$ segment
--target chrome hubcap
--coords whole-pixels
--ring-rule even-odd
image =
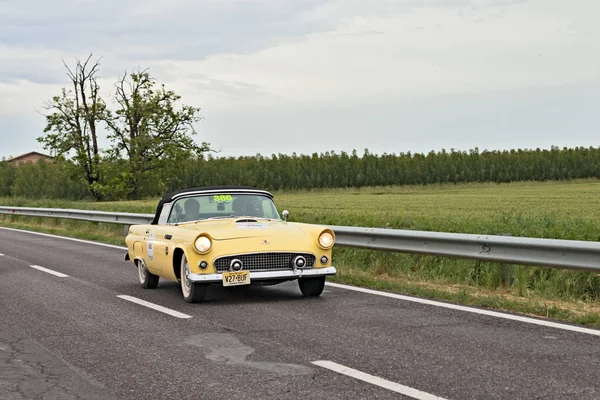
[[[146,275],[147,272],[144,264],[142,260],[138,261],[138,269],[140,282],[142,282],[143,283],[145,281]]]
[[[189,265],[186,259],[182,264],[181,273],[181,282],[182,290],[185,296],[188,296],[191,290],[191,282],[188,277],[189,273]]]

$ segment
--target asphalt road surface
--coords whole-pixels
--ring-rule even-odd
[[[493,313],[486,315],[473,308],[450,307],[434,302],[426,304],[410,297],[386,296],[379,292],[360,292],[346,286],[328,284],[321,298],[302,298],[296,282],[267,287],[211,288],[206,303],[185,304],[177,283],[161,280],[157,289],[141,289],[133,265],[123,260],[124,249],[0,228],[0,399],[436,399],[600,399],[600,331],[564,325],[547,326],[543,320],[513,318],[511,314]]]

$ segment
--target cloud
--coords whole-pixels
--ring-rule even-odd
[[[376,14],[361,2],[344,9],[346,17],[340,18],[341,9],[323,7],[313,12],[324,20],[329,16],[339,22],[335,30],[315,33],[249,54],[224,53],[212,55],[202,60],[174,63],[172,68],[178,76],[186,76],[193,71],[199,71],[221,81],[237,80],[260,86],[273,96],[269,101],[279,102],[283,99],[295,103],[327,103],[371,101],[382,97],[392,99],[431,96],[453,93],[474,93],[491,90],[523,88],[544,85],[552,86],[598,80],[600,53],[582,51],[598,43],[598,39],[572,29],[577,20],[568,14],[558,14],[556,10],[546,11],[539,4],[508,2],[500,9],[503,17],[487,17],[489,10],[495,2],[455,2],[481,10],[479,16],[459,14],[458,8],[449,11],[447,7],[406,7],[403,13],[395,13],[384,7],[386,11]],[[476,20],[483,15],[488,19],[483,25]]]
[[[170,58],[197,59],[218,51],[246,52],[253,51],[280,38],[309,33],[316,27],[296,22],[296,16],[314,5],[312,1],[296,1],[284,2],[269,0],[239,1],[213,1],[151,0],[143,2],[128,0],[87,1],[83,0],[58,0],[51,2],[37,0],[25,3],[11,2],[3,5],[4,10],[0,15],[0,41],[13,46],[57,48],[74,53],[85,53],[94,48],[96,52],[111,53],[124,57],[144,59]]]
[[[72,66],[75,57],[85,58],[91,52],[102,58],[100,73],[103,93],[108,96],[118,75],[138,67],[149,68],[151,73],[180,95],[185,103],[201,107],[206,120],[198,128],[220,147],[251,151],[246,137],[260,138],[255,147],[268,152],[282,139],[297,148],[307,139],[334,149],[336,144],[361,147],[367,142],[406,143],[408,139],[390,133],[410,130],[417,139],[409,138],[414,147],[429,146],[429,142],[469,145],[484,139],[468,132],[494,131],[490,123],[512,132],[517,122],[529,128],[530,137],[546,143],[548,126],[536,122],[547,110],[541,101],[522,102],[538,93],[577,99],[578,92],[584,100],[599,101],[584,89],[600,85],[600,36],[596,22],[600,4],[592,0],[374,0],[283,1],[271,0],[232,1],[149,0],[143,3],[131,0],[57,0],[53,2],[34,0],[26,3],[0,2],[0,117],[10,116],[12,129],[24,129],[22,137],[38,135],[31,123],[18,123],[18,118],[44,121],[34,110],[68,83],[62,59]],[[592,114],[565,106],[560,117],[549,118],[559,126],[567,120],[587,135],[596,122]],[[504,124],[492,118],[495,103],[514,124]],[[512,147],[526,142],[523,136],[508,136]],[[589,137],[571,134],[573,140]],[[562,99],[555,98],[555,109]],[[512,103],[524,108],[509,108]],[[586,106],[580,100],[571,103]],[[487,108],[481,109],[483,98]]]
[[[0,43],[0,82],[6,83],[15,81],[26,80],[30,82],[42,84],[50,84],[64,82],[66,76],[64,67],[61,63],[61,57],[69,55],[65,52],[42,49],[36,49],[32,51],[19,47],[14,47]],[[50,60],[54,60],[54,62],[47,62]]]

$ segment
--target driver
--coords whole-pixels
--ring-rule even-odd
[[[200,205],[198,201],[195,199],[191,198],[187,200],[186,200],[184,204],[185,214],[185,220],[188,221],[196,220],[200,219],[200,215],[199,211],[200,209]]]
[[[248,216],[259,217],[263,214],[259,212],[259,208],[254,199],[245,197],[246,196],[241,196],[234,200],[232,204],[232,208],[236,216]]]
[[[232,209],[234,212],[236,216],[242,216],[247,214],[247,202],[245,198],[243,197],[239,197],[233,201],[232,205]]]

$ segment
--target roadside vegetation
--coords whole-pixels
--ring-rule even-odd
[[[472,233],[600,241],[600,180],[588,179],[559,182],[543,182],[444,184],[421,186],[390,186],[355,188],[275,191],[277,208],[290,210],[290,220],[313,223],[451,232]],[[509,279],[503,278],[501,264],[336,247],[334,251],[334,261],[340,272],[334,281],[387,290],[459,303],[508,310],[600,327],[600,274],[595,273],[522,266],[506,266]],[[19,217],[0,218],[0,225],[36,230],[124,245],[122,226],[74,221]],[[0,205],[54,207],[144,213],[154,213],[158,198],[136,201],[94,202],[58,200],[39,200],[5,197],[0,199]]]
[[[361,188],[395,186],[421,187],[425,185],[456,184],[562,181],[600,177],[600,148],[553,148],[549,149],[486,151],[475,149],[468,151],[443,151],[426,153],[371,154],[366,148],[362,155],[354,151],[350,154],[330,152],[308,155],[280,155],[241,157],[218,157],[207,151],[199,156],[188,153],[165,158],[154,168],[134,176],[129,169],[137,171],[137,167],[128,167],[126,161],[115,156],[101,158],[98,165],[98,180],[90,186],[74,161],[59,159],[52,163],[16,167],[0,161],[0,196],[46,199],[50,198],[75,200],[94,199],[98,196],[103,200],[120,200],[153,198],[170,191],[189,187],[215,185],[246,185],[287,192],[318,189]],[[127,183],[130,178],[136,181],[135,191]],[[173,146],[178,148],[179,142],[174,142]],[[205,143],[203,149],[209,148]]]

